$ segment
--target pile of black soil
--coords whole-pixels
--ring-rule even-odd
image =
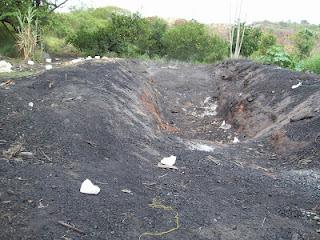
[[[247,61],[230,61],[215,65],[165,64],[124,60],[105,61],[95,61],[76,66],[48,71],[37,76],[12,80],[0,86],[0,239],[213,239],[319,239],[320,223],[320,180],[319,166],[320,144],[320,81],[317,76],[293,72],[269,66],[264,66]],[[80,185],[87,178],[102,189],[98,195],[86,195],[79,192]],[[162,158],[177,155],[176,170],[158,168],[157,164]],[[301,86],[291,88],[301,82]]]

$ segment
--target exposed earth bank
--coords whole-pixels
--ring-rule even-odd
[[[320,143],[320,80],[318,76],[293,72],[270,66],[265,66],[246,61],[230,61],[215,65],[169,64],[128,60],[101,60],[48,71],[36,76],[17,79],[0,86],[0,239],[197,239],[201,240],[262,239],[287,239],[291,240],[310,239],[320,239],[320,175],[319,169]],[[80,184],[87,178],[101,188],[101,193],[92,196],[79,193]],[[177,155],[176,166],[178,170],[158,168],[157,164],[162,158]]]

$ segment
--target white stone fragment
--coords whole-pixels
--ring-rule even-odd
[[[89,179],[86,179],[81,185],[80,192],[86,194],[96,195],[100,192],[100,188],[92,183]]]
[[[176,160],[176,156],[172,155],[170,157],[166,157],[161,160],[161,164],[169,166],[173,166],[175,164]]]

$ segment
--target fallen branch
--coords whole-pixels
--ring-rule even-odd
[[[62,221],[58,221],[58,225],[59,224],[65,227],[75,231],[82,234],[85,234],[85,232],[77,228],[76,227],[66,223]]]
[[[40,149],[41,152],[49,162],[52,162],[51,158],[46,154],[45,153],[45,152]]]

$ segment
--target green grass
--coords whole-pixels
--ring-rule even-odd
[[[305,71],[309,71],[318,74],[320,74],[320,55],[316,55],[314,56],[309,58],[301,62],[301,68]]]
[[[0,73],[0,80],[10,79],[14,79],[18,78],[25,77],[37,74],[36,72],[32,71],[23,71],[19,72],[15,72],[5,73]]]

